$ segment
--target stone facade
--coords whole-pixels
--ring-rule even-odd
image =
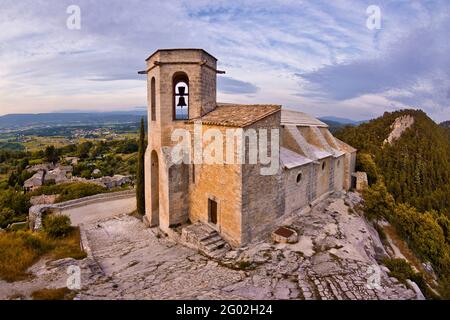
[[[157,51],[148,58],[145,73],[148,79],[148,112],[149,142],[145,157],[146,209],[146,219],[150,226],[157,226],[168,234],[174,228],[187,223],[203,223],[216,231],[233,246],[240,246],[269,235],[276,228],[275,223],[285,215],[293,213],[308,207],[310,203],[333,192],[349,189],[351,185],[351,175],[354,171],[356,150],[333,137],[325,124],[300,112],[282,109],[275,105],[251,105],[217,104],[216,99],[216,88],[217,60],[202,49],[174,49]],[[196,142],[196,127],[200,121],[202,133],[212,130],[225,138],[218,145],[223,146],[224,159],[210,163],[198,161],[193,150],[195,145],[206,151],[213,141],[205,139]],[[265,139],[268,143],[268,157],[278,165],[269,175],[261,173],[271,167],[258,156],[255,162],[251,162],[250,147],[253,137],[259,142]],[[188,119],[179,120],[175,117],[176,87],[181,76],[187,84],[186,97]],[[186,161],[181,162],[172,158],[181,140],[173,139],[172,134],[183,129],[190,147],[182,152]],[[231,130],[242,144],[236,143],[230,153],[235,160],[242,159],[246,161],[224,161],[227,151],[225,137]]]

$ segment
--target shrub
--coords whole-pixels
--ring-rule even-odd
[[[38,239],[30,239],[35,237],[34,236],[23,232],[19,232],[15,233],[8,233],[0,234],[0,277],[7,281],[12,281],[24,279],[27,275],[26,271],[37,259],[41,253],[41,245]]]
[[[18,192],[10,188],[5,190],[0,193],[0,208],[9,208],[13,210],[16,215],[24,214],[28,214],[28,211],[31,206],[29,200],[30,198],[28,194],[23,194],[22,192]]]
[[[0,228],[6,228],[12,221],[14,219],[15,213],[12,209],[8,208],[2,208],[0,211]]]
[[[368,181],[369,185],[375,184],[378,180],[378,169],[371,155],[366,153],[360,153],[362,154],[358,154],[356,166],[357,171],[363,171],[367,173]]]
[[[249,261],[241,261],[236,265],[237,269],[242,270],[248,270],[253,269],[253,264]]]
[[[390,272],[389,275],[398,279],[400,282],[405,283],[407,279],[412,279],[412,278],[415,273],[412,268],[411,266],[406,260],[402,259],[385,259],[383,262],[386,267],[389,268]]]
[[[47,288],[34,291],[31,295],[34,301],[35,300],[72,300],[74,296],[72,292],[72,291],[65,287],[63,288],[49,289]]]
[[[67,236],[71,232],[72,228],[69,216],[63,215],[48,215],[44,218],[43,225],[44,231],[52,238],[62,238]]]
[[[408,279],[416,283],[425,297],[428,299],[439,299],[436,295],[428,286],[423,276],[420,272],[415,272],[407,261],[403,259],[386,259],[382,262],[390,269],[389,275],[396,278],[401,282],[405,284],[407,279]]]
[[[51,238],[44,233],[33,233],[29,231],[8,232],[0,234],[0,278],[9,281],[22,280],[28,276],[27,269],[35,263],[38,259],[47,254],[54,259],[61,259],[70,257],[76,259],[81,259],[86,257],[86,253],[81,250],[80,245],[80,237],[79,228],[72,228],[72,232],[67,237],[60,239]]]
[[[363,192],[364,204],[364,210],[366,217],[370,220],[378,220],[382,218],[389,219],[394,209],[395,203],[393,198],[388,192],[385,186],[381,180],[374,185],[365,189]]]
[[[66,184],[59,194],[60,194],[56,200],[56,202],[62,202],[70,200],[77,199],[97,194],[107,192],[107,190],[105,187],[90,183],[74,183],[70,184]]]
[[[31,193],[32,196],[43,195],[52,195],[57,194],[59,195],[56,200],[57,203],[75,199],[77,199],[97,194],[104,193],[108,191],[105,187],[90,183],[74,182],[76,183],[68,183],[56,185],[48,186],[44,186],[35,191]]]

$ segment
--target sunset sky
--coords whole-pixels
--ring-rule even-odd
[[[69,111],[111,111],[146,106],[146,78],[136,73],[145,68],[145,59],[157,48],[203,48],[219,59],[219,69],[227,71],[225,75],[218,75],[218,99],[222,102],[257,103],[275,103],[319,116],[331,115],[359,120],[380,116],[383,112],[410,107],[423,109],[437,122],[450,119],[450,1],[316,1],[241,1],[69,0],[0,0],[0,114]],[[81,30],[70,30],[65,23],[69,16],[66,10],[70,4],[81,8]],[[381,29],[368,29],[366,8],[371,5],[377,5],[381,11]]]

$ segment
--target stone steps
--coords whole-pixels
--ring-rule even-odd
[[[210,232],[210,236],[205,239],[200,241],[200,245],[204,248],[205,253],[212,256],[217,256],[219,252],[225,251],[221,249],[227,249],[227,252],[230,248],[229,245],[222,238],[217,231]]]
[[[230,245],[224,240],[222,238],[218,232],[211,227],[207,225],[200,223],[196,223],[182,229],[182,236],[183,240],[196,247],[202,252],[206,255],[213,258],[219,258],[231,249]]]

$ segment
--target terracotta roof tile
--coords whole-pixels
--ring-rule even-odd
[[[237,127],[244,127],[252,124],[260,120],[281,110],[281,105],[261,105],[253,104],[255,105],[232,104],[217,104],[217,108],[200,118],[192,119],[188,121],[191,123],[201,120],[203,124]]]

